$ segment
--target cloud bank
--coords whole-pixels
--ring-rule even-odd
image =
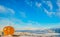
[[[5,14],[9,14],[7,13],[14,14],[15,14],[15,11],[13,9],[5,7],[5,6],[0,5],[0,13]]]

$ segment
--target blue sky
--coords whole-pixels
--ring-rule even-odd
[[[14,27],[16,29],[21,29],[19,28],[24,29],[34,29],[45,28],[49,28],[60,27],[60,7],[59,3],[60,5],[60,0],[0,0],[0,26],[1,24],[0,28],[3,28],[5,26],[9,26],[9,25]]]

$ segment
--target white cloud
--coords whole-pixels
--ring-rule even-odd
[[[25,12],[20,12],[21,17],[26,18],[27,16]]]
[[[42,2],[46,4],[50,7],[50,11],[48,11],[48,10],[44,8],[45,13],[50,17],[57,16],[55,17],[60,17],[60,4],[60,0],[57,0],[57,4],[59,7],[59,9],[56,10],[56,12],[53,12],[52,8],[53,10],[53,6],[51,2],[52,1],[44,1]],[[35,2],[36,6],[40,8],[41,4],[41,3],[36,2],[36,4]]]
[[[58,9],[57,8],[57,12],[54,12],[50,11],[50,12],[44,8],[45,13],[50,17],[54,17],[53,16],[60,18],[60,10]]]
[[[32,3],[34,2],[27,0],[25,0],[26,4],[30,6],[32,6]]]
[[[39,24],[41,23],[30,21],[26,22],[26,23],[20,20],[13,18],[15,19],[10,20],[6,18],[7,19],[4,19],[0,20],[0,28],[2,31],[4,27],[7,26],[12,26],[16,29],[14,30],[34,30],[39,29],[43,27]],[[38,27],[39,27],[40,28],[38,28]]]
[[[44,9],[45,13],[50,17],[52,17],[52,15],[55,15],[55,12],[49,12],[48,10]]]
[[[11,26],[15,28],[16,29],[18,29],[21,30],[19,29],[25,27],[21,25],[26,25],[23,21],[13,18],[9,20],[8,18],[3,18],[5,19],[1,19],[0,22],[0,30],[4,30],[2,29],[6,26]]]
[[[24,30],[26,29],[27,30],[44,30],[45,29],[44,25],[43,27],[41,23],[40,25],[40,23],[29,20],[26,24],[25,22],[26,25],[21,29]]]
[[[5,7],[5,6],[0,5],[0,13],[6,14],[7,13],[14,14],[15,12],[13,9]]]
[[[51,2],[52,1],[47,0],[47,1],[44,0],[43,3],[47,4],[50,8],[51,11],[53,7],[53,6]]]
[[[58,10],[57,8],[56,16],[60,18],[60,0],[57,0]]]
[[[58,7],[60,8],[60,2],[57,2]]]
[[[56,16],[60,18],[60,12],[56,12]]]
[[[1,20],[0,21],[0,30],[4,30],[2,29],[6,26],[12,26],[16,29],[14,30],[42,30],[54,27],[58,26],[56,27],[60,26],[57,22],[57,24],[51,24],[47,25],[47,23],[44,27],[43,24],[41,24],[37,22],[33,21],[23,22],[22,20],[16,19],[8,20],[10,19],[3,19]]]
[[[51,11],[53,8],[53,6],[51,2],[52,1],[46,1],[46,5],[47,3],[50,8]]]
[[[59,8],[57,9],[56,16],[60,18],[60,0],[57,0],[57,4]]]
[[[60,28],[60,23],[52,23],[54,24],[48,24],[51,26],[53,26],[49,28]]]
[[[15,20],[17,19],[13,20],[10,20],[6,18],[7,19],[1,19],[0,22],[0,28],[2,31],[4,27],[7,26],[11,26],[15,28],[15,27],[19,27],[20,26],[20,22],[19,24],[17,23],[16,25]],[[17,22],[19,22],[18,19]]]
[[[6,8],[5,7],[0,5],[0,14],[2,12],[6,12]]]
[[[41,3],[36,2],[36,6],[39,7],[41,6]]]
[[[15,11],[12,9],[8,8],[9,11],[13,14],[15,14]]]

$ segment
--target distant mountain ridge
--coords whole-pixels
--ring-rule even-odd
[[[52,28],[51,30],[55,32],[56,33],[60,33],[60,28]]]
[[[56,33],[60,33],[60,28],[51,28],[51,29],[39,30],[16,30],[16,32],[24,32],[35,33],[39,34],[48,33],[52,33],[50,32],[54,33],[52,32]]]

